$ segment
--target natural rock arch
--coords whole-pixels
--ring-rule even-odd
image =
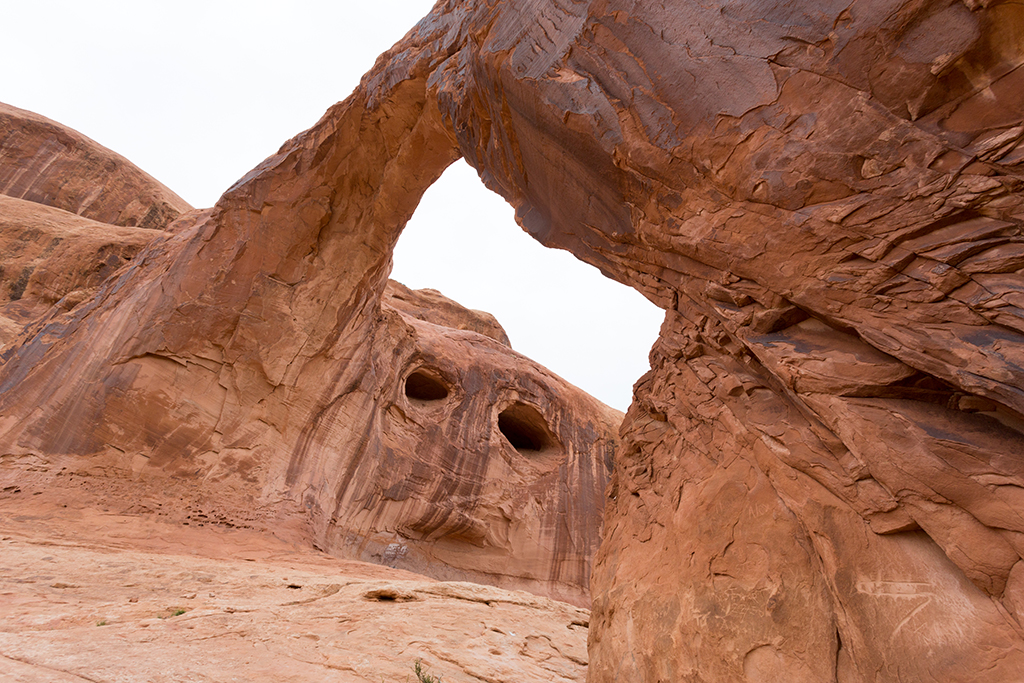
[[[224,445],[273,440],[293,453],[281,481],[292,486],[318,464],[318,425],[358,383],[370,358],[373,314],[386,280],[390,250],[423,191],[460,153],[516,208],[519,222],[543,244],[565,248],[642,292],[669,312],[623,429],[594,586],[591,680],[840,680],[1005,679],[1024,668],[1024,536],[1021,414],[1024,406],[1021,221],[1019,44],[1024,12],[1013,3],[720,3],[658,7],[618,3],[441,2],[407,37],[381,58],[353,95],[229,190],[215,207],[149,249],[87,309],[36,336],[2,367],[0,429],[25,449],[91,454],[88,425],[143,426],[124,439],[147,443],[156,461],[213,439]],[[200,398],[193,413],[167,416],[158,395],[121,400],[139,373],[153,373],[170,392],[209,387],[208,397],[234,396],[230,411],[209,410]]]
[[[589,576],[600,527],[603,491],[620,415],[512,350],[499,324],[430,293],[410,292],[387,280],[393,243],[425,190],[459,154],[428,93],[426,78],[442,58],[433,33],[408,41],[423,54],[391,65],[382,62],[363,87],[226,192],[214,209],[187,214],[87,303],[37,323],[33,335],[11,350],[3,366],[0,444],[18,456],[42,457],[48,467],[64,457],[97,470],[184,478],[219,509],[244,520],[256,508],[276,515],[275,530],[349,557],[370,558],[448,579],[476,580],[543,593],[579,604],[589,604]],[[542,463],[515,456],[498,429],[497,405],[508,400],[525,400],[544,413],[561,440],[575,446]],[[434,413],[407,417],[417,399],[405,395],[402,374],[423,364],[439,368],[468,387]],[[379,527],[406,529],[413,537],[395,544]],[[450,316],[462,316],[468,333],[445,327]],[[440,463],[409,462],[419,450],[432,454]]]

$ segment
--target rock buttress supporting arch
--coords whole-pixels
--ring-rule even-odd
[[[520,224],[547,246],[566,248],[667,308],[666,322],[624,424],[592,588],[591,681],[711,681],[1012,680],[1024,662],[1023,453],[1024,326],[1014,292],[1023,285],[1021,166],[1024,99],[1018,86],[1024,13],[1010,3],[907,3],[877,3],[507,3],[449,65],[439,99],[467,158],[516,208]]]

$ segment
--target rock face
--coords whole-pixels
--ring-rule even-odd
[[[192,209],[185,201],[130,162],[77,132],[39,115],[0,103],[0,194],[52,206],[102,223],[162,230],[178,216]]]
[[[433,289],[412,290],[393,280],[388,280],[383,297],[383,305],[396,309],[413,318],[445,327],[461,330],[469,330],[491,338],[511,348],[511,344],[505,331],[497,320],[489,313],[465,308]]]
[[[301,525],[304,540],[336,555],[399,566],[436,577],[523,588],[583,605],[589,603],[590,568],[600,533],[604,490],[622,416],[509,348],[508,337],[492,315],[466,309],[433,290],[412,290],[389,280],[379,302],[368,302],[357,325],[364,337],[351,340],[355,359],[331,356],[317,377],[305,381],[287,401],[317,407],[318,415],[296,422],[259,394],[268,383],[264,366],[252,374],[245,359],[229,362],[215,374],[207,358],[198,365],[164,350],[128,359],[114,396],[101,389],[104,418],[87,430],[69,422],[63,445],[32,446],[34,436],[0,440],[0,454],[41,456],[46,464],[31,460],[29,475],[15,460],[0,475],[15,483],[38,475],[58,486],[53,477],[63,466],[113,479],[186,478],[217,502],[203,506],[239,524],[252,525],[254,508],[263,530]],[[144,247],[147,255],[180,249],[180,240],[158,230],[107,225],[36,203],[0,196],[0,254],[5,298],[0,313],[0,340],[12,360],[41,338],[55,342],[105,296],[131,281],[139,263],[108,279]],[[321,406],[318,397],[331,377],[351,383]],[[68,397],[64,408],[87,410],[93,399]],[[255,421],[247,413],[256,399],[271,409]],[[183,222],[209,220],[210,212],[192,212]],[[59,182],[38,173],[37,184],[58,186]],[[133,486],[120,486],[118,495],[133,498]],[[127,320],[125,331],[148,333]],[[203,314],[190,315],[190,324],[203,324]]]
[[[391,248],[424,189],[460,154],[516,208],[519,222],[543,244],[568,249],[667,309],[665,324],[622,430],[593,587],[590,681],[1015,681],[1024,669],[1024,276],[1020,161],[1024,161],[1023,6],[1008,2],[751,2],[671,3],[442,0],[363,80],[356,92],[225,193],[211,213],[182,219],[175,238],[148,250],[77,317],[16,347],[0,374],[0,437],[19,458],[79,453],[96,462],[231,479],[259,471],[327,520],[334,500],[313,484],[268,473],[267,443],[289,450],[292,473],[328,457],[338,407],[373,391],[375,308],[385,286]]]
[[[91,296],[102,283],[147,244],[163,233],[157,230],[107,225],[36,203],[0,195],[0,337],[0,353],[8,346],[25,325],[35,322],[50,312],[69,310]]]
[[[622,416],[491,338],[420,321],[385,306],[377,325],[370,364],[377,369],[375,392],[341,396],[324,416],[323,431],[310,431],[310,444],[290,464],[285,483],[294,490],[303,490],[312,515],[314,534],[321,548],[344,557],[370,559],[441,578],[467,580],[530,590],[578,604],[587,604],[591,561],[598,545],[606,477],[616,441],[613,437]]]
[[[204,528],[184,527],[142,512],[124,515],[81,504],[63,507],[52,491],[27,488],[0,493],[0,519],[2,523],[0,582],[0,678],[17,683],[61,683],[86,680],[161,681],[184,680],[370,683],[417,680],[412,669],[418,660],[429,674],[450,683],[584,683],[588,611],[530,594],[465,583],[436,582],[399,570],[331,558],[251,531],[226,528],[213,520]]]

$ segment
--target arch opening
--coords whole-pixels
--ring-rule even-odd
[[[492,313],[508,335],[513,349],[547,368],[609,406],[624,412],[632,401],[632,384],[649,370],[648,353],[659,332],[665,313],[634,289],[616,282],[564,250],[545,248],[515,224],[514,210],[504,199],[484,186],[474,169],[463,161],[454,162],[428,190],[398,239],[394,252],[392,278],[412,289],[428,288],[437,290],[463,306]]]

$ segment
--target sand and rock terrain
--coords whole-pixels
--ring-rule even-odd
[[[527,593],[462,582],[439,582],[408,572],[360,562],[340,560],[265,533],[225,526],[214,520],[183,525],[158,514],[119,512],[117,504],[82,497],[69,505],[64,497],[30,488],[0,493],[0,679],[14,683],[65,683],[87,681],[147,681],[151,683],[189,681],[328,681],[347,682],[416,681],[413,667],[418,660],[427,673],[448,682],[585,681],[588,611]]]

